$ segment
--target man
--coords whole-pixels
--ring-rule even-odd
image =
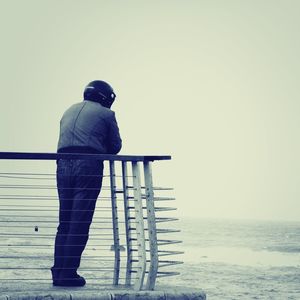
[[[79,267],[82,253],[87,243],[89,230],[92,220],[97,199],[101,189],[103,173],[103,161],[97,160],[75,160],[59,159],[57,162],[57,186],[60,204],[59,213],[59,224],[57,231],[55,242],[54,264],[51,269],[53,282],[54,286],[85,286],[85,279],[77,274],[77,270]],[[84,101],[73,105],[64,113],[60,123],[60,134],[58,144],[58,153],[75,153],[108,154],[116,154],[120,151],[122,144],[116,119],[115,114],[110,108],[114,101],[116,96],[111,86],[103,81],[97,80],[88,84],[84,91]]]

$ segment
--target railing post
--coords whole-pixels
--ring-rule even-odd
[[[111,193],[112,215],[113,232],[114,240],[114,252],[115,254],[114,269],[113,285],[118,285],[119,281],[120,265],[120,254],[119,233],[119,226],[118,222],[117,205],[116,187],[115,170],[115,165],[114,161],[109,161],[110,171],[110,183]]]
[[[138,269],[136,273],[136,278],[134,286],[134,290],[141,290],[143,284],[146,268],[146,253],[145,240],[144,229],[143,206],[142,201],[141,184],[139,166],[137,162],[132,162],[133,183],[134,191],[134,205],[136,225],[137,242],[138,250]]]
[[[127,258],[126,271],[126,275],[125,284],[129,286],[130,284],[131,286],[132,263],[132,242],[131,237],[132,239],[131,228],[130,215],[128,199],[129,199],[128,190],[128,177],[127,162],[123,161],[122,164],[122,173],[123,193],[124,203],[125,225],[126,232],[127,252]]]
[[[158,268],[158,256],[157,235],[156,224],[155,213],[154,198],[153,185],[152,176],[151,163],[148,161],[144,161],[144,174],[145,186],[146,204],[147,210],[148,232],[149,237],[150,257],[150,263],[148,276],[146,286],[146,290],[153,290],[155,286]]]

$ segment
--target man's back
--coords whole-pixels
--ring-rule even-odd
[[[116,121],[115,114],[112,110],[103,106],[99,103],[86,100],[72,105],[64,114],[60,123],[60,133],[58,145],[58,151],[62,151],[62,149],[73,147],[82,147],[94,149],[98,153],[106,153],[115,154],[120,151],[122,144],[117,123]]]

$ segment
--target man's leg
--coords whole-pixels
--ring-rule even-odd
[[[63,273],[62,277],[72,277],[77,275],[77,270],[79,267],[82,253],[88,240],[89,229],[91,224],[94,213],[96,202],[102,186],[103,166],[103,162],[85,160],[87,161],[79,160],[76,163],[76,167],[73,166],[73,172],[77,175],[73,177],[72,185],[75,187],[73,193],[73,202],[71,218],[68,235],[65,242],[64,251],[65,258],[64,260]]]
[[[63,268],[64,258],[64,247],[69,230],[70,226],[71,219],[71,215],[73,203],[73,192],[71,184],[71,180],[72,164],[73,164],[71,160],[59,160],[57,164],[57,187],[59,199],[59,225],[57,231],[55,242],[54,260],[54,264],[51,269],[54,280],[58,279],[60,270]]]

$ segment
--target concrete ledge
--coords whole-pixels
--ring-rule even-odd
[[[138,292],[130,290],[110,290],[100,291],[94,292],[85,290],[63,291],[65,290],[46,292],[19,292],[8,295],[0,295],[0,300],[137,300],[135,299],[142,300],[140,299],[147,300],[205,300],[206,296],[204,292],[200,290],[194,290],[171,287],[169,287],[162,290],[154,291],[138,291]]]

